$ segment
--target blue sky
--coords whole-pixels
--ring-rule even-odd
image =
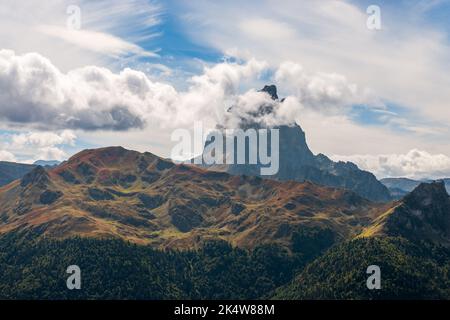
[[[145,48],[151,50],[159,47],[162,58],[167,57],[172,57],[181,62],[191,59],[200,59],[206,62],[214,63],[222,60],[225,53],[203,43],[189,32],[189,22],[186,22],[185,16],[189,7],[184,1],[168,0],[162,4],[161,24],[155,28],[161,35],[147,42],[144,41],[139,44]],[[450,41],[450,1],[444,0],[402,0],[398,1],[384,0],[377,1],[367,0],[353,0],[348,3],[351,3],[363,11],[370,5],[378,5],[382,10],[382,18],[388,20],[401,20],[403,24],[415,24],[434,27],[445,34]],[[178,67],[184,67],[182,63]]]
[[[281,95],[296,98],[298,103],[289,113],[304,128],[313,151],[327,154],[337,159],[348,159],[380,175],[407,175],[412,177],[450,170],[450,113],[448,109],[450,77],[447,71],[450,66],[450,0],[378,1],[365,0],[275,1],[180,1],[136,0],[84,1],[51,0],[45,5],[37,1],[4,0],[0,8],[0,49],[6,50],[0,63],[0,80],[5,80],[3,91],[13,90],[5,84],[15,81],[3,66],[22,65],[25,79],[29,79],[28,69],[41,64],[53,80],[52,89],[43,86],[42,79],[30,81],[40,98],[15,89],[15,100],[9,101],[11,95],[0,95],[0,160],[32,161],[39,157],[55,157],[66,158],[81,149],[117,144],[170,157],[170,135],[176,125],[190,127],[189,121],[200,120],[213,124],[221,119],[223,106],[233,101],[244,101],[248,90],[258,89],[266,83],[277,83]],[[368,5],[378,5],[381,11],[381,30],[369,30],[366,25]],[[66,23],[71,16],[66,9],[71,5],[79,6],[82,26],[80,30],[69,30]],[[99,91],[94,90],[90,79],[100,76],[105,81]],[[55,134],[47,143],[35,137]],[[422,159],[411,158],[415,149],[420,151]],[[122,73],[125,67],[142,73],[143,77],[135,72]],[[60,98],[65,103],[59,106],[52,103]]]

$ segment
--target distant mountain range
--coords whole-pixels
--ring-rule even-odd
[[[290,126],[286,125],[278,126],[273,128],[279,129],[280,142],[279,143],[280,148],[279,153],[279,169],[278,173],[272,176],[265,176],[265,178],[271,178],[283,181],[293,180],[301,182],[308,181],[326,186],[348,189],[369,200],[383,202],[388,201],[391,199],[388,189],[381,183],[376,178],[372,173],[361,170],[354,164],[350,162],[335,162],[331,160],[326,156],[322,154],[314,155],[307,145],[305,133],[299,125],[295,124]],[[259,176],[262,164],[248,164],[238,164],[202,165],[205,167],[217,171],[223,171],[235,175],[240,175]],[[278,99],[277,88],[273,85],[269,86],[265,86],[261,91],[270,95],[272,99]],[[252,128],[256,129],[265,128],[262,124],[255,122],[243,121],[243,129],[247,129]],[[260,107],[259,113],[271,113],[276,106],[276,104],[268,106],[264,105]],[[212,142],[208,140],[205,145],[207,145]],[[246,150],[248,154],[248,146]]]
[[[13,181],[21,178],[27,173],[31,171],[31,170],[36,167],[34,165],[24,164],[9,162],[0,161],[0,187],[9,183]]]
[[[407,194],[412,191],[423,182],[430,183],[434,181],[430,179],[418,180],[414,180],[406,178],[387,178],[379,180],[390,190],[391,196],[395,199],[399,199]],[[442,179],[437,179],[444,182],[447,192],[450,192],[450,178],[446,178]]]
[[[52,160],[38,160],[33,163],[33,164],[37,166],[50,167],[56,166],[60,164],[61,162],[62,161]]]
[[[36,166],[51,167],[58,165],[61,162],[57,161],[49,161],[39,160],[31,164],[26,164],[0,161],[0,187],[9,183],[15,180],[20,179],[26,174],[35,168]]]

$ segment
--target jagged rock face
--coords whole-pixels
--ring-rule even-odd
[[[63,194],[63,193],[59,191],[55,191],[45,190],[40,196],[40,203],[44,205],[48,205],[52,204],[60,198]]]
[[[274,85],[266,85],[261,91],[261,92],[265,92],[269,94],[273,100],[278,100],[277,87]]]
[[[435,182],[430,184],[424,183],[420,184],[416,189],[405,197],[401,203],[388,217],[386,223],[386,227],[388,235],[402,236],[408,239],[418,241],[425,240],[442,244],[450,244],[450,198],[446,191],[444,182]]]
[[[295,124],[291,125],[282,125],[274,128],[279,130],[279,169],[278,173],[272,176],[263,176],[267,178],[277,179],[282,181],[293,180],[302,182],[309,181],[326,186],[344,188],[352,191],[370,200],[383,202],[391,200],[388,189],[381,183],[377,180],[375,176],[369,172],[361,170],[354,164],[349,162],[334,162],[323,154],[315,155],[312,153],[308,146],[305,133],[299,125]],[[229,173],[235,175],[260,175],[262,164],[249,164],[248,161],[245,165],[239,164],[232,164],[217,166],[209,166],[210,169],[217,170],[224,170]],[[246,130],[250,128],[259,129],[265,127],[261,124],[247,120],[242,121],[242,129]],[[274,100],[278,98],[276,86],[265,86],[261,91],[269,94]],[[273,105],[269,106],[261,106],[258,115],[265,114],[273,111]],[[247,154],[250,152],[248,144],[245,149]],[[207,140],[205,147],[212,142]],[[236,154],[237,147],[235,146],[234,154]],[[270,151],[270,144],[268,148]]]
[[[49,181],[49,178],[47,173],[43,167],[39,166],[38,166],[30,172],[25,175],[21,180],[21,184],[20,182],[21,187],[26,187],[30,185],[42,188],[45,188]]]

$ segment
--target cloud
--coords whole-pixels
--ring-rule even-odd
[[[102,66],[121,65],[129,58],[138,59],[154,57],[158,48],[152,45],[151,40],[160,35],[158,28],[161,24],[164,7],[155,1],[139,0],[100,0],[96,1],[80,0],[47,0],[45,5],[37,1],[27,1],[3,0],[0,9],[0,37],[3,48],[8,48],[20,53],[29,52],[38,52],[46,56],[61,69],[65,71],[87,65],[97,65]],[[67,27],[73,17],[73,13],[67,8],[76,5],[80,10],[81,30],[74,30]]]
[[[127,68],[119,73],[114,73],[107,69],[93,66],[76,69],[63,73],[53,65],[51,61],[36,53],[17,55],[12,51],[0,50],[0,119],[12,124],[31,125],[39,129],[47,128],[62,129],[102,130],[123,131],[133,129],[141,129],[150,124],[162,127],[171,127],[191,124],[195,121],[204,121],[206,125],[213,127],[217,124],[226,125],[235,127],[240,119],[254,117],[260,105],[272,105],[274,113],[265,114],[262,120],[270,125],[293,123],[303,108],[309,108],[327,113],[331,110],[345,109],[356,103],[372,104],[376,100],[365,91],[350,83],[342,75],[320,73],[311,75],[303,71],[300,65],[291,63],[283,63],[275,72],[275,80],[285,86],[286,91],[293,94],[282,101],[273,101],[268,95],[252,89],[242,93],[242,88],[257,81],[261,74],[271,72],[267,63],[253,59],[243,63],[234,63],[226,62],[203,68],[203,73],[188,79],[189,86],[186,91],[179,91],[171,85],[153,80],[141,72]],[[231,113],[227,112],[232,105]]]
[[[382,104],[369,89],[360,89],[357,84],[349,82],[344,75],[333,73],[323,73],[309,74],[300,64],[292,62],[283,62],[276,72],[275,77],[276,82],[284,89],[293,94],[307,107],[326,112],[343,112],[339,109],[346,109],[347,111],[354,105],[366,104],[375,107],[384,108],[383,102]]]
[[[26,163],[32,163],[37,160],[62,160],[67,159],[68,155],[64,148],[69,147],[74,147],[78,136],[72,131],[68,130],[64,130],[60,132],[49,132],[45,131],[27,132],[0,135],[2,142],[0,148],[4,149],[0,153],[0,158],[9,159],[8,161],[19,161]]]
[[[300,64],[289,62],[284,62],[274,71],[273,80],[288,96],[274,102],[268,94],[252,89],[238,96],[234,101],[234,105],[225,116],[228,126],[236,127],[240,119],[262,122],[270,126],[293,124],[304,115],[308,110],[325,116],[336,115],[345,115],[356,105],[362,105],[377,112],[385,111],[386,107],[369,89],[364,89],[355,84],[348,81],[345,76],[334,73],[330,74],[321,72],[313,74],[307,73]],[[261,106],[271,109],[271,112],[259,113]]]
[[[226,120],[229,107],[235,105],[239,99],[241,87],[247,82],[253,83],[267,68],[267,63],[251,59],[244,64],[230,63],[222,63],[209,67],[205,67],[202,75],[192,77],[190,80],[191,85],[187,91],[180,94],[177,100],[179,108],[177,114],[178,123],[191,124],[195,121],[204,121],[205,125],[213,128],[217,124],[223,124]]]
[[[257,18],[253,19],[248,19],[241,21],[240,25],[240,29],[251,37],[255,37],[265,41],[279,41],[280,39],[287,40],[292,40],[295,38],[296,34],[295,30],[287,24],[282,22],[275,21],[271,19],[263,18]]]
[[[26,133],[16,134],[12,136],[11,143],[13,148],[21,148],[27,146],[33,146],[41,148],[52,147],[58,145],[69,145],[73,146],[77,137],[72,131],[68,130],[64,130],[59,134],[52,132],[32,132]]]
[[[126,69],[119,74],[115,74],[106,69],[97,67],[87,67],[73,70],[65,74],[60,71],[47,59],[36,53],[17,55],[12,51],[0,50],[0,118],[11,123],[20,124],[31,124],[41,129],[63,129],[78,128],[88,130],[102,129],[117,130],[126,130],[132,128],[139,128],[144,125],[143,121],[144,113],[151,108],[152,97],[161,89],[162,85],[151,84],[143,73]]]
[[[450,177],[450,157],[442,154],[431,154],[422,150],[413,149],[405,154],[366,155],[338,156],[332,158],[336,160],[355,162],[361,168],[373,172],[378,178],[391,177],[408,177],[413,179],[436,178],[441,178]]]
[[[223,63],[210,68],[206,67],[203,74],[190,79],[191,86],[187,92],[179,92],[170,85],[150,80],[144,73],[130,69],[125,69],[117,74],[107,69],[93,66],[72,70],[65,74],[60,71],[47,59],[36,53],[17,55],[12,51],[0,50],[0,118],[12,125],[30,125],[40,129],[120,130],[141,129],[147,124],[156,123],[165,126],[172,126],[199,120],[217,122],[226,107],[226,99],[231,99],[239,94],[240,84],[247,79],[253,80],[267,66],[262,62],[252,60],[244,64]]]
[[[80,48],[95,52],[96,53],[108,55],[117,59],[131,55],[135,55],[145,57],[159,57],[156,53],[144,50],[140,46],[126,41],[120,38],[106,33],[84,30],[69,29],[66,27],[44,25],[39,27],[36,29],[45,34],[62,40],[70,44],[78,46]]]
[[[205,128],[213,128],[219,125],[228,128],[237,128],[243,119],[260,121],[270,126],[299,122],[309,126],[307,111],[328,114],[330,110],[344,110],[351,104],[357,102],[371,103],[371,97],[341,76],[334,74],[311,74],[304,72],[300,65],[285,63],[273,71],[266,62],[250,59],[245,63],[226,62],[204,67],[203,72],[187,80],[187,89],[181,92],[171,85],[157,81],[136,70],[128,69],[115,73],[107,69],[93,66],[74,69],[64,73],[54,66],[51,61],[37,53],[18,55],[10,50],[0,50],[0,121],[14,130],[26,130],[39,131],[72,129],[86,131],[133,131],[122,143],[130,144],[133,139],[148,141],[153,137],[160,140],[160,131],[183,127],[192,129],[194,121],[202,121]],[[266,94],[252,89],[244,91],[259,81],[261,76],[272,75],[276,82],[282,83],[291,94],[281,101],[274,101]],[[51,141],[50,145],[40,145],[41,151],[46,147],[53,147],[62,137],[27,134],[14,137],[17,145],[20,141],[35,141]],[[257,115],[260,105],[271,106],[274,112]],[[95,133],[85,140],[97,141],[100,135]],[[117,142],[117,135],[112,135],[109,144]],[[314,131],[320,118],[311,121]],[[54,157],[62,158],[63,154],[53,152]],[[144,138],[139,136],[138,131],[145,131]],[[161,152],[168,152],[170,146]],[[40,155],[47,158],[51,155]]]
[[[0,161],[2,161],[15,162],[16,160],[15,156],[12,153],[5,150],[0,150]]]
[[[55,147],[45,147],[39,149],[38,152],[35,157],[33,162],[39,160],[53,160],[62,161],[67,159],[68,158],[68,154],[66,152],[59,148]]]

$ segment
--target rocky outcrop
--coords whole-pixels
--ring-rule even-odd
[[[40,166],[38,166],[28,173],[21,179],[20,186],[24,188],[28,186],[31,186],[40,188],[44,189],[46,187],[50,180],[48,175],[44,168]]]
[[[61,191],[57,191],[45,190],[40,196],[40,203],[45,205],[49,205],[52,204],[58,200],[63,194]]]
[[[406,196],[398,207],[387,217],[385,227],[387,234],[395,236],[401,236],[411,240],[420,241],[425,240],[442,244],[450,244],[450,198],[446,191],[444,182],[440,181],[431,183],[422,183],[412,192]]]

